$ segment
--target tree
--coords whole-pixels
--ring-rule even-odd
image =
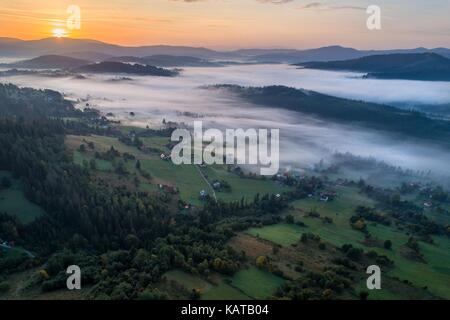
[[[272,248],[272,252],[275,256],[279,251],[280,247],[277,245],[273,245]]]
[[[49,276],[46,270],[42,269],[38,271],[38,273],[39,277],[43,280],[45,280],[49,278]]]
[[[325,300],[329,300],[333,299],[334,294],[333,290],[329,289],[325,289],[322,294],[322,299]]]
[[[189,297],[192,300],[196,300],[200,299],[201,295],[201,293],[200,289],[192,289],[191,293]]]
[[[319,245],[319,249],[321,250],[325,250],[326,249],[326,245],[324,241],[320,241]]]
[[[301,236],[300,241],[303,243],[307,243],[308,239],[308,237],[306,233],[303,233]]]
[[[294,221],[294,216],[290,214],[288,215],[287,215],[285,219],[286,221],[286,223],[291,224],[292,224],[296,221]]]
[[[5,282],[1,282],[0,285],[0,293],[5,293],[9,291],[10,290],[10,286],[9,283]]]
[[[347,257],[348,257],[353,260],[359,260],[361,257],[363,252],[362,249],[351,247],[347,252]]]
[[[129,248],[135,248],[139,246],[140,241],[138,237],[132,234],[128,234],[126,238],[126,243]]]
[[[258,256],[256,259],[256,266],[261,269],[265,268],[267,266],[268,262],[268,260],[266,256]]]
[[[1,180],[1,186],[6,189],[10,188],[12,185],[12,181],[7,177],[3,177]]]
[[[366,227],[365,221],[362,219],[360,219],[357,221],[352,225],[353,227],[354,228],[358,230],[364,230]]]
[[[96,161],[93,159],[92,158],[89,162],[90,169],[92,170],[96,170],[97,168]]]
[[[369,295],[370,294],[366,291],[361,291],[360,290],[359,295],[360,300],[367,300]]]
[[[392,246],[392,244],[391,240],[386,240],[384,243],[384,248],[388,250],[390,250]]]
[[[163,293],[162,293],[157,289],[153,290],[149,289],[147,289],[140,293],[139,292],[137,299],[140,300],[167,300],[168,298],[167,294]]]

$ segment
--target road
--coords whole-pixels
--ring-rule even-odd
[[[217,199],[216,194],[214,189],[201,170],[198,165],[194,166],[196,167],[202,177],[209,187],[211,191],[211,193],[215,201],[217,202]]]

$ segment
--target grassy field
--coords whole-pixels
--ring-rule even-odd
[[[111,137],[92,135],[93,136],[68,136],[66,142],[74,152],[74,162],[81,165],[84,160],[88,161],[92,159],[96,161],[97,168],[102,171],[110,171],[113,167],[112,162],[93,158],[95,151],[102,152],[109,150],[111,146],[121,153],[125,152],[134,155],[141,163],[141,168],[150,174],[153,178],[152,183],[144,183],[139,187],[143,191],[156,191],[156,184],[166,184],[176,186],[180,192],[180,198],[192,204],[200,205],[199,195],[201,190],[207,190],[211,195],[212,189],[202,177],[198,168],[193,165],[176,165],[169,161],[164,161],[160,159],[161,152],[169,153],[166,145],[170,140],[166,137],[150,137],[142,138],[144,145],[160,151],[146,153],[137,149],[136,147],[128,146],[120,142],[117,138]],[[225,180],[231,185],[232,192],[216,192],[217,198],[224,201],[234,201],[239,200],[243,197],[251,199],[258,193],[262,195],[279,193],[289,189],[276,184],[270,180],[265,181],[245,178],[241,178],[237,175],[226,170],[226,166],[211,166],[204,169],[208,177],[209,182],[216,180]],[[78,151],[80,144],[86,144],[86,141],[94,143],[95,150],[89,151],[82,153]],[[136,173],[134,166],[134,161],[129,161],[126,165],[130,173]]]
[[[450,266],[450,240],[446,237],[433,237],[434,244],[419,242],[420,249],[424,256],[426,263],[409,260],[400,254],[400,247],[407,242],[408,236],[398,231],[393,228],[380,225],[374,226],[370,225],[368,228],[370,233],[377,238],[385,240],[387,239],[391,240],[393,244],[391,250],[387,250],[382,248],[373,248],[379,253],[387,256],[394,261],[395,265],[394,269],[388,273],[401,279],[407,279],[418,286],[423,287],[427,286],[430,292],[445,298],[450,299]]]
[[[450,298],[450,244],[450,240],[446,237],[433,237],[435,243],[431,244],[419,241],[420,249],[424,256],[426,262],[413,261],[404,257],[400,252],[401,247],[408,241],[408,235],[395,228],[373,223],[368,223],[368,230],[373,237],[381,241],[392,240],[392,250],[376,247],[368,247],[363,243],[364,237],[363,233],[352,229],[349,223],[349,219],[357,205],[373,205],[372,201],[359,194],[355,188],[339,187],[337,200],[327,203],[319,202],[315,199],[308,199],[297,201],[293,204],[297,210],[293,211],[296,220],[304,222],[307,227],[303,228],[296,225],[279,224],[260,228],[251,228],[245,233],[285,246],[298,242],[302,232],[310,232],[318,235],[324,240],[338,247],[348,243],[366,250],[373,250],[388,257],[394,261],[394,267],[388,274],[402,279],[407,279],[419,287],[427,286],[430,292],[441,297]],[[333,218],[333,224],[326,224],[317,218],[304,217],[304,213],[312,209],[316,210],[321,216],[327,216]],[[379,299],[395,298],[397,294],[392,291],[384,290],[372,294],[372,298]]]
[[[170,149],[167,146],[168,143],[170,143],[170,139],[168,137],[154,136],[152,137],[148,137],[140,138],[144,144],[146,146],[156,150],[156,149],[163,153],[167,153],[166,154],[170,153]]]
[[[355,286],[355,289],[357,293],[363,291],[365,291],[369,293],[368,299],[371,300],[405,300],[406,298],[399,293],[393,291],[384,287],[383,278],[382,279],[382,289],[380,290],[368,290],[367,287],[366,281],[365,279],[359,283]]]
[[[201,291],[201,299],[208,300],[235,300],[266,299],[271,297],[275,290],[283,283],[282,279],[266,271],[260,270],[255,267],[250,267],[249,269],[245,269],[238,272],[231,278],[227,278],[217,275],[215,277],[214,283],[205,280],[198,276],[193,275],[177,270],[166,272],[165,277],[169,280],[174,281],[182,285],[188,290],[197,289]]]
[[[212,285],[198,276],[193,275],[177,270],[166,272],[164,276],[170,281],[174,281],[182,285],[190,291],[194,289],[199,289],[202,293],[210,289],[211,289]]]
[[[248,295],[255,299],[266,299],[271,297],[276,289],[281,286],[284,280],[266,271],[261,270],[254,267],[250,267],[250,268],[242,270],[236,273],[232,280],[232,285],[237,288],[241,290]]]
[[[176,165],[169,161],[163,161],[157,157],[148,157],[141,161],[141,167],[155,178],[162,183],[174,185],[179,189],[181,198],[189,203],[198,204],[200,203],[199,196],[200,191],[204,189],[209,190],[208,186],[197,170],[193,165]]]
[[[45,214],[45,212],[41,207],[37,205],[32,203],[26,199],[23,193],[22,188],[20,181],[12,178],[10,172],[0,171],[0,179],[6,176],[10,178],[12,182],[12,186],[7,189],[0,189],[0,212],[5,212],[8,214],[18,217],[22,223],[26,224],[31,222],[41,215]]]
[[[207,175],[208,179],[211,183],[216,180],[225,180],[231,185],[231,192],[216,192],[217,198],[224,201],[229,201],[238,200],[243,197],[247,199],[253,199],[257,193],[261,195],[282,193],[289,190],[289,188],[275,183],[275,182],[269,179],[263,180],[244,178],[239,177],[238,175],[227,171],[225,166],[209,166],[203,170]]]
[[[209,290],[204,293],[201,298],[204,300],[250,300],[251,298],[239,290],[226,283],[223,279],[219,284],[214,286]]]
[[[294,202],[293,205],[296,208],[302,209],[306,211],[311,210],[317,210],[321,215],[328,216],[339,223],[343,221],[348,224],[348,219],[353,213],[357,206],[367,206],[371,207],[375,204],[374,201],[359,193],[357,187],[339,186],[332,188],[336,191],[337,195],[335,200],[328,202],[322,202],[318,201],[317,197],[302,199]]]
[[[225,279],[219,276],[218,283],[214,284],[207,281],[198,276],[192,275],[182,271],[176,270],[165,273],[165,277],[170,281],[174,281],[182,285],[188,290],[196,289],[200,290],[201,294],[201,299],[208,300],[214,300],[218,299],[223,300],[247,300],[251,298],[249,297],[239,290],[226,283]]]
[[[321,202],[314,198],[303,199],[294,202],[293,206],[304,213],[300,215],[298,210],[293,212],[295,217],[303,222],[308,226],[307,231],[318,235],[323,239],[339,247],[346,243],[350,243],[356,246],[361,246],[361,242],[364,238],[362,233],[353,229],[349,223],[349,218],[353,215],[355,208],[361,205],[371,207],[375,204],[372,200],[358,192],[357,188],[345,186],[336,186],[335,189],[337,196],[335,200],[328,202]],[[304,217],[303,214],[311,210],[315,210],[323,217],[328,217],[333,219],[333,224],[325,224],[320,219],[308,217]]]
[[[261,228],[251,228],[246,231],[247,234],[264,239],[283,246],[288,246],[297,243],[300,239],[302,233],[308,231],[308,228],[303,228],[297,225],[293,224],[275,224],[277,225],[272,225]]]
[[[109,161],[104,160],[100,159],[97,159],[91,155],[88,155],[84,153],[82,153],[77,150],[74,151],[73,159],[75,163],[79,165],[83,165],[83,162],[86,161],[88,162],[93,159],[95,161],[97,169],[103,171],[108,171],[113,169],[113,164]]]

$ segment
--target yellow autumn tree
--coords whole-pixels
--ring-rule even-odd
[[[256,266],[261,269],[265,268],[267,266],[268,262],[268,260],[266,256],[258,256],[256,259]]]

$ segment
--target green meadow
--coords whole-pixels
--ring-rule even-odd
[[[301,200],[294,202],[294,206],[297,210],[288,212],[295,216],[295,220],[304,222],[306,227],[282,223],[261,228],[250,228],[245,233],[285,246],[290,245],[297,242],[303,232],[310,232],[318,235],[324,240],[338,247],[344,244],[350,244],[368,250],[373,250],[388,257],[394,261],[394,267],[389,271],[389,275],[410,281],[418,287],[427,287],[430,292],[441,297],[450,298],[450,238],[443,236],[433,236],[434,244],[419,242],[420,250],[424,257],[426,262],[413,261],[404,257],[400,252],[401,247],[407,243],[409,237],[401,231],[391,227],[369,222],[366,226],[372,237],[381,241],[392,240],[392,248],[389,250],[377,247],[368,247],[363,244],[364,236],[362,232],[355,230],[350,226],[349,219],[357,205],[373,206],[373,201],[357,192],[355,188],[337,187],[338,197],[333,201],[325,203],[312,198]],[[322,216],[333,218],[333,224],[327,224],[317,218],[305,217],[297,211],[299,208],[308,213],[309,210],[315,210]],[[386,299],[395,298],[398,294],[388,290],[383,290],[371,294],[372,299]]]
[[[304,228],[294,224],[275,224],[277,225],[272,225],[261,228],[251,228],[245,231],[247,234],[264,239],[283,246],[288,246],[297,243],[300,239],[302,233],[308,231],[308,228]]]
[[[182,271],[176,270],[170,271],[165,273],[165,277],[169,280],[179,283],[189,291],[196,289],[200,291],[202,300],[236,300],[265,299],[270,298],[278,287],[282,284],[284,280],[266,271],[261,270],[254,267],[238,271],[232,278],[219,276],[219,280],[215,279],[214,283],[205,280],[199,276],[193,275]]]
[[[270,298],[278,287],[282,285],[284,281],[283,279],[268,272],[257,268],[252,266],[250,268],[242,270],[236,273],[232,279],[232,285],[245,293],[255,299],[266,299]]]
[[[241,178],[236,174],[228,171],[226,166],[210,166],[201,169],[206,174],[209,184],[205,181],[200,172],[200,168],[193,165],[176,165],[169,161],[161,160],[160,153],[168,153],[167,145],[170,140],[166,137],[160,137],[158,136],[141,138],[145,146],[158,150],[158,151],[148,153],[139,150],[135,147],[125,145],[116,138],[111,137],[91,135],[82,137],[72,136],[68,139],[68,143],[74,149],[73,158],[75,163],[82,165],[84,161],[89,161],[94,159],[98,170],[103,171],[109,171],[113,169],[113,162],[99,159],[95,159],[94,155],[95,151],[101,152],[105,152],[112,146],[121,153],[126,152],[135,156],[141,163],[141,168],[152,176],[152,184],[144,183],[139,188],[144,191],[153,191],[157,190],[157,184],[166,184],[176,186],[180,192],[180,198],[192,204],[198,205],[202,204],[199,198],[200,191],[205,190],[211,195],[213,191],[210,185],[214,180],[223,180],[228,182],[231,187],[231,192],[216,192],[217,199],[224,201],[236,201],[242,198],[252,199],[257,194],[274,194],[289,190],[289,188],[278,185],[270,179],[264,180],[260,180],[248,178]],[[94,142],[95,149],[82,153],[77,150],[80,144],[85,143],[83,140],[90,142]],[[136,172],[133,160],[126,163],[127,170],[132,173]]]
[[[22,190],[22,186],[20,181],[16,179],[12,178],[11,173],[4,171],[0,171],[0,178],[7,177],[11,180],[12,184],[11,188],[4,189],[0,188],[0,212],[4,212],[11,215],[18,217],[21,222],[25,224],[29,223],[33,221],[38,217],[46,213],[40,206],[33,203],[26,199]]]
[[[216,192],[217,198],[224,201],[232,201],[239,200],[243,197],[247,199],[253,199],[258,194],[262,195],[269,194],[275,194],[284,192],[289,190],[289,187],[282,186],[269,179],[261,180],[262,179],[242,178],[234,173],[228,171],[225,166],[212,165],[214,166],[209,166],[203,169],[207,176],[210,183],[216,180],[223,180],[228,182],[231,188],[231,192]]]
[[[113,167],[112,162],[101,159],[97,159],[93,156],[92,155],[88,155],[77,150],[75,150],[73,156],[74,163],[81,165],[86,161],[89,163],[91,160],[95,160],[96,168],[99,170],[104,171],[108,171],[113,169]]]
[[[251,300],[251,297],[250,297],[244,293],[230,285],[225,282],[223,279],[219,284],[215,285],[209,290],[202,295],[201,299],[206,300]]]

